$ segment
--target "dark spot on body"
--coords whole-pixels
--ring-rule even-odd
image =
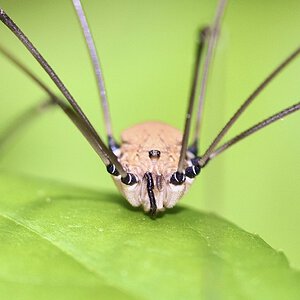
[[[149,158],[152,159],[156,159],[160,158],[160,156],[161,152],[158,150],[150,150],[149,153]]]

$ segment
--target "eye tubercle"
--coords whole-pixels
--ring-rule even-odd
[[[161,152],[158,150],[150,150],[149,153],[149,158],[152,159],[159,159],[160,157]]]

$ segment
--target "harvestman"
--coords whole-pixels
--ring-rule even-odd
[[[86,40],[98,84],[99,94],[103,111],[108,145],[104,143],[83,111],[54,71],[40,53],[21,30],[4,11],[0,8],[0,19],[17,37],[31,53],[54,82],[67,101],[61,100],[55,95],[37,78],[8,52],[0,47],[0,51],[17,65],[45,90],[49,97],[47,101],[29,110],[10,128],[11,132],[22,123],[38,114],[43,109],[57,104],[78,128],[102,160],[120,191],[132,206],[143,206],[144,210],[152,215],[167,208],[173,207],[189,188],[194,179],[207,164],[211,160],[234,144],[257,131],[286,116],[300,109],[300,102],[289,107],[256,124],[223,144],[219,145],[228,131],[240,116],[274,77],[278,75],[300,52],[300,46],[276,68],[254,91],[245,101],[223,128],[212,142],[203,155],[199,155],[199,139],[204,101],[208,75],[213,55],[215,49],[227,0],[219,0],[213,24],[201,30],[197,48],[193,80],[183,134],[178,130],[166,124],[158,122],[147,122],[133,126],[122,133],[122,141],[119,146],[113,135],[111,120],[101,66],[94,43],[80,0],[73,0],[74,5]],[[197,99],[197,107],[195,127],[192,143],[188,146],[194,103]],[[200,96],[196,97],[198,84],[200,88]]]

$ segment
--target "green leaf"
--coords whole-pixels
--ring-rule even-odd
[[[290,268],[287,260],[283,254],[274,250],[259,237],[246,232],[227,221],[215,215],[205,213],[180,205],[154,220],[139,210],[131,208],[122,197],[116,194],[109,194],[5,173],[0,174],[0,290],[1,300],[14,299],[157,299],[300,299],[300,273]]]

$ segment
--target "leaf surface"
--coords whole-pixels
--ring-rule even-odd
[[[0,177],[0,292],[2,300],[13,299],[155,299],[300,299],[300,273],[290,268],[287,260],[283,254],[274,250],[258,236],[248,233],[227,221],[215,215],[205,213],[180,205],[154,220],[139,210],[131,208],[121,196],[72,187],[68,185],[15,175],[1,172]]]

